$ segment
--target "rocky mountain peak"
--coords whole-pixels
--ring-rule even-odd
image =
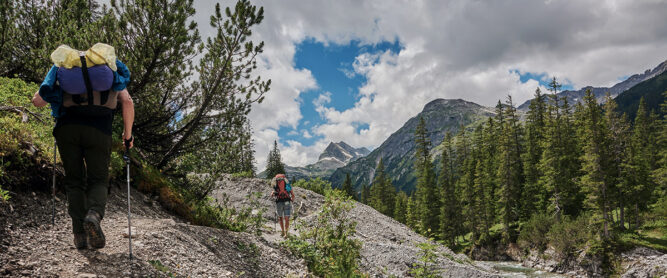
[[[331,142],[319,157],[318,160],[319,161],[330,159],[334,159],[339,161],[345,164],[360,157],[367,155],[370,151],[365,148],[355,148],[342,141],[337,143]]]
[[[440,98],[432,101],[428,103],[424,106],[423,112],[432,111],[438,111],[444,109],[442,108],[460,107],[464,107],[470,105],[477,105],[477,104],[460,99],[444,99]]]

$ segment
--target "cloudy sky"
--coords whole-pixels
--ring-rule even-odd
[[[568,88],[577,89],[587,85],[610,86],[634,74],[656,66],[667,58],[667,0],[625,1],[546,0],[488,1],[464,0],[443,1],[357,0],[267,0],[252,2],[264,8],[265,19],[255,30],[254,39],[265,41],[265,50],[260,60],[260,75],[273,81],[271,90],[262,104],[254,106],[250,116],[254,130],[257,166],[260,171],[264,169],[268,152],[274,140],[278,140],[284,163],[293,166],[302,166],[314,162],[329,142],[344,141],[355,147],[377,147],[406,121],[418,113],[428,101],[438,98],[459,98],[490,106],[510,94],[519,105],[530,97],[537,87],[545,84],[545,80],[555,75]],[[213,5],[208,1],[195,1],[199,26],[205,27]],[[221,1],[222,5],[233,5],[233,1]]]

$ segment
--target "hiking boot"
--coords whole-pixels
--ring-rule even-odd
[[[77,249],[85,249],[87,246],[87,237],[85,233],[75,233],[74,236],[74,244]]]
[[[103,248],[105,245],[105,238],[102,230],[100,225],[101,217],[97,212],[93,210],[89,210],[89,211],[84,220],[84,228],[87,235],[90,246],[94,248]]]

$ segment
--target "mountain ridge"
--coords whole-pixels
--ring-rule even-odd
[[[641,73],[635,74],[620,82],[610,87],[601,87],[585,86],[578,90],[567,90],[557,93],[558,96],[565,96],[570,104],[574,104],[582,100],[586,90],[590,89],[599,103],[604,101],[607,92],[609,92],[612,98],[614,98],[640,83],[653,78],[667,71],[667,59],[652,69],[648,69]],[[530,99],[517,107],[517,110],[524,112],[528,111],[528,107],[533,99]]]
[[[443,139],[447,132],[456,133],[459,128],[480,120],[492,115],[492,109],[463,99],[446,99],[438,98],[426,104],[422,111],[407,121],[404,125],[391,135],[378,147],[366,156],[351,162],[345,166],[338,169],[328,178],[335,187],[341,186],[346,174],[349,173],[353,179],[353,184],[356,190],[360,191],[361,185],[368,185],[374,175],[375,167],[382,157],[385,167],[386,173],[394,178],[395,185],[399,190],[410,191],[414,189],[415,180],[413,172],[414,146],[413,134],[420,117],[424,117],[428,131],[428,136],[434,146],[438,145]]]
[[[301,167],[285,165],[285,170],[288,177],[293,180],[315,178],[319,177],[326,178],[330,176],[336,169],[344,166],[351,162],[364,156],[370,153],[370,151],[364,147],[358,148],[353,147],[343,141],[337,143],[331,142],[319,156],[317,162]],[[266,177],[266,172],[262,172],[257,176],[262,177]]]

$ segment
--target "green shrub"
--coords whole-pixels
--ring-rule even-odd
[[[0,201],[4,202],[8,202],[10,198],[9,193],[8,191],[2,189],[2,187],[0,184]]]
[[[549,243],[555,250],[557,255],[562,258],[566,258],[574,255],[577,250],[582,250],[587,242],[591,237],[589,224],[590,216],[585,213],[574,219],[566,216],[562,218],[561,222],[554,223],[551,229],[547,234],[547,236]]]
[[[234,178],[253,178],[255,177],[253,171],[245,171],[243,172],[233,173],[232,176]]]
[[[19,79],[0,77],[0,126],[0,182],[6,191],[16,185],[26,185],[30,184],[35,175],[26,175],[30,168],[38,165],[51,164],[53,148],[53,137],[51,133],[53,124],[49,108],[45,107],[41,108],[34,107],[31,102],[32,96],[38,88],[37,84],[27,83]],[[0,188],[0,200],[8,199],[7,193]]]
[[[539,213],[534,215],[525,223],[521,227],[520,233],[517,242],[522,249],[526,250],[533,249],[537,249],[541,252],[547,249],[548,240],[546,236],[554,222],[554,218],[546,214]]]
[[[174,277],[174,275],[168,267],[162,264],[160,260],[149,260],[149,263],[157,270],[164,273],[169,277]]]
[[[653,216],[657,219],[667,219],[667,195],[663,195],[657,202],[654,207],[653,210]]]
[[[416,244],[416,246],[420,249],[419,254],[419,263],[413,263],[413,267],[410,271],[410,274],[418,278],[431,278],[440,277],[440,273],[438,269],[437,270],[436,260],[438,256],[436,252],[437,245],[433,243],[430,239],[429,241]]]
[[[342,191],[330,189],[325,192],[325,202],[314,224],[310,226],[298,225],[299,237],[293,237],[283,242],[285,246],[304,259],[307,263],[308,269],[316,275],[322,277],[366,277],[358,269],[358,262],[360,258],[360,250],[362,245],[360,241],[352,238],[355,233],[357,223],[350,218],[349,213],[355,205]]]
[[[141,192],[158,196],[158,200],[163,207],[184,218],[193,224],[241,232],[246,231],[251,231],[257,234],[261,234],[261,228],[264,223],[263,213],[267,210],[260,207],[258,200],[259,194],[252,194],[248,196],[251,205],[238,210],[230,206],[227,199],[219,200],[215,200],[209,196],[200,199],[199,193],[191,189],[182,188],[178,186],[156,169],[147,164],[143,164],[140,170],[132,169],[137,187]]]
[[[324,195],[326,191],[332,188],[332,187],[331,183],[319,177],[318,178],[306,180],[304,179],[298,180],[291,185],[309,190],[310,190],[319,194]]]
[[[40,108],[34,107],[31,102],[32,97],[38,88],[37,84],[27,83],[19,79],[5,78],[0,76],[0,106],[7,107],[12,107],[7,110],[0,111],[0,156],[7,156],[7,152],[16,151],[21,143],[27,143],[34,144],[37,149],[47,153],[51,154],[53,150],[53,138],[52,133],[53,121],[48,106]]]

